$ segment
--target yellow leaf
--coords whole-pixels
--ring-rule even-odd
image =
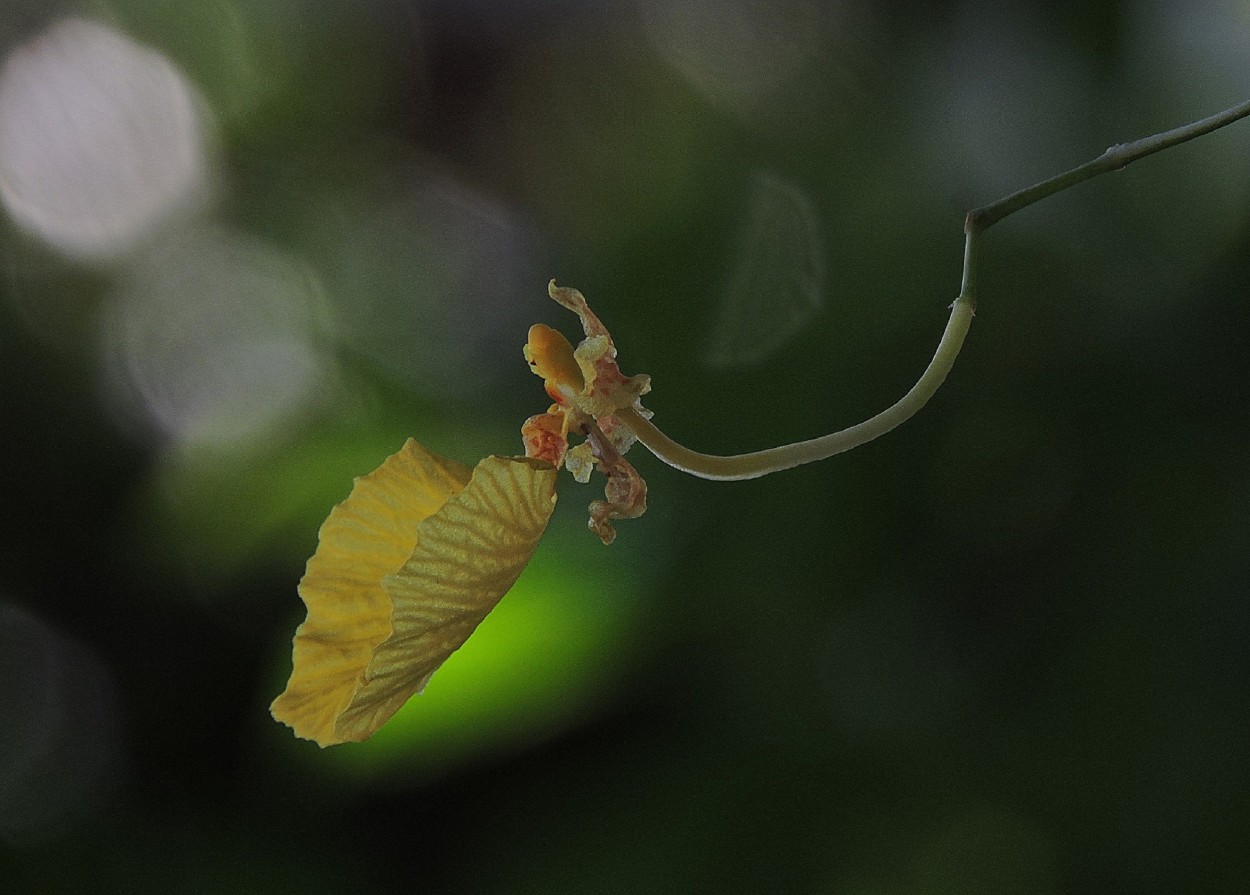
[[[392,600],[392,635],[376,649],[365,673],[365,682],[340,720],[340,726],[373,733],[413,694],[421,691],[437,668],[459,648],[515,582],[531,558],[555,506],[556,469],[543,461],[491,456],[479,462],[466,489],[420,526],[416,550],[400,570],[384,579],[383,587]]]
[[[368,613],[356,613],[355,625],[368,636],[355,636],[350,660],[326,653],[301,669],[300,636],[316,619],[318,632],[348,621],[333,598],[315,607],[305,592],[309,574],[300,589],[309,605],[309,619],[297,634],[295,668],[286,692],[273,705],[274,716],[321,745],[366,739],[412,695],[420,691],[436,669],[458,648],[509,589],[528,562],[546,526],[555,503],[555,469],[545,462],[519,458],[489,457],[480,462],[461,491],[461,479],[450,478],[455,488],[436,506],[417,517],[404,516],[404,524],[412,526],[407,553],[395,561],[396,549],[388,549],[385,563],[378,562],[370,545],[378,536],[374,528],[366,542],[344,536],[334,538],[349,545],[327,558],[326,575],[333,581],[351,579],[360,583],[341,595],[354,597],[368,591]],[[438,492],[425,488],[419,495],[428,505],[437,501]],[[389,506],[400,506],[405,495],[391,491]],[[331,515],[322,534],[321,556],[326,544]],[[337,511],[353,503],[361,484]],[[408,541],[397,537],[388,547],[399,548]],[[408,448],[424,452],[410,441]]]
[[[390,601],[382,587],[382,579],[402,567],[416,545],[418,525],[463,488],[470,476],[467,466],[431,454],[410,438],[401,450],[368,475],[357,478],[349,497],[333,509],[320,530],[318,547],[298,588],[309,614],[296,631],[293,648],[293,673],[286,689],[271,705],[272,716],[292,727],[299,736],[326,744],[342,740],[336,733],[337,720],[352,699],[375,648],[391,634]]]

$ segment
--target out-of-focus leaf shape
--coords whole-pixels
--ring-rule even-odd
[[[795,186],[764,170],[754,174],[746,221],[740,234],[735,264],[725,288],[724,299],[703,358],[710,366],[729,367],[759,363],[784,345],[808,323],[823,304],[824,252],[815,211],[807,198]]]
[[[274,717],[323,746],[367,738],[428,681],[431,674],[466,638],[515,581],[534,550],[554,507],[555,470],[546,463],[489,456],[473,470],[431,454],[411,440],[372,474],[358,479],[349,498],[334,509],[321,530],[319,546],[299,587],[309,616],[296,632],[292,677],[271,708]]]

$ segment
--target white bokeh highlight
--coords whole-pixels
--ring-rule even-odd
[[[839,17],[838,4],[823,3],[818,0],[664,0],[637,0],[642,22],[654,49],[698,91],[715,103],[740,112],[753,111],[806,66],[819,54],[827,37],[830,20]]]
[[[360,186],[318,203],[304,250],[316,260],[335,310],[336,336],[344,348],[405,387],[430,397],[459,399],[493,394],[515,380],[524,363],[519,354],[528,325],[553,308],[545,293],[546,274],[535,269],[532,236],[526,223],[507,207],[449,178],[422,170],[415,161],[409,170],[383,169]]]
[[[10,54],[0,74],[0,199],[19,225],[72,256],[90,259],[107,258],[126,251],[152,232],[154,227],[201,194],[206,180],[205,137],[201,105],[187,80],[164,56],[103,25],[76,17],[61,21]]]
[[[177,444],[221,448],[252,443],[294,419],[325,386],[328,364],[318,346],[320,287],[307,267],[260,242],[224,230],[198,229],[176,235],[133,267],[124,285],[105,308],[101,329],[109,397],[127,419],[144,423]]]

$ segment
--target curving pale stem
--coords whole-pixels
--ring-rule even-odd
[[[750,453],[730,456],[715,456],[695,452],[673,441],[650,422],[629,409],[618,412],[617,418],[635,434],[639,441],[666,463],[692,475],[715,480],[740,480],[754,478],[835,455],[870,441],[891,430],[915,414],[934,394],[951,369],[963,343],[973,316],[973,300],[962,297],[952,306],[952,312],[934,357],[918,381],[897,403],[867,420],[844,430],[813,439]]]
[[[1134,161],[1208,133],[1250,115],[1250,100],[1210,117],[1136,141],[1109,147],[1101,156],[1078,167],[968,213],[965,222],[965,248],[960,294],[951,307],[951,316],[931,362],[913,387],[895,404],[864,422],[825,436],[750,453],[727,456],[706,455],[678,444],[631,409],[620,410],[616,417],[658,458],[678,469],[699,477],[716,480],[739,480],[755,478],[839,454],[877,438],[909,419],[926,404],[948,375],[963,344],[975,310],[976,272],[980,233],[998,221],[1030,205],[1098,175],[1123,168]]]

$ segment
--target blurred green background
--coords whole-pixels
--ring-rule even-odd
[[[590,892],[1007,893],[1236,891],[1250,874],[1250,125],[1241,124],[1077,188],[1000,224],[985,237],[980,311],[956,370],[928,409],[889,437],[837,459],[749,483],[688,479],[636,449],[652,508],[606,549],[585,529],[585,506],[601,489],[564,478],[555,519],[530,569],[469,644],[369,743],[319,750],[268,718],[303,610],[294,590],[327,510],[408,436],[463,462],[520,451],[518,425],[547,402],[519,353],[528,324],[541,320],[576,335],[576,321],[544,297],[548,278],[581,288],[615,335],[625,373],[651,373],[656,423],[691,447],[729,453],[822,434],[872,415],[906,391],[933,351],[958,285],[964,211],[1096,156],[1107,146],[1197,119],[1250,97],[1250,2],[1242,0],[884,4],[861,0],[514,0],[7,0],[0,14],[0,416],[0,891],[19,893],[585,893]]]

